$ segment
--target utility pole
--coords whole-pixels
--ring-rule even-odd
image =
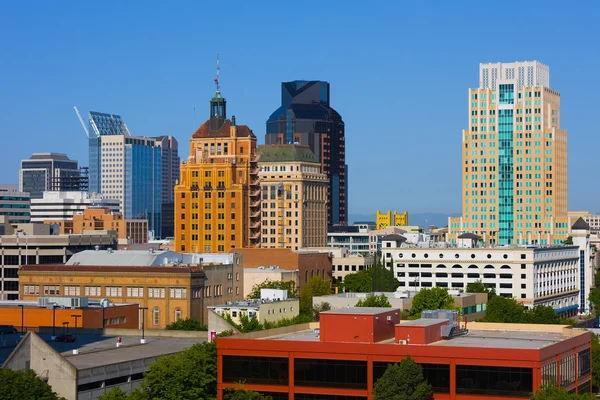
[[[142,310],[142,334],[141,343],[144,344],[145,344],[145,311],[146,309],[147,311],[148,307],[141,307],[140,305],[139,310]]]

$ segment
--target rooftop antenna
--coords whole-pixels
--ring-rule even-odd
[[[218,93],[220,89],[219,82],[219,75],[220,71],[219,62],[219,54],[217,54],[216,59],[216,76],[214,80],[216,86],[216,90]]]

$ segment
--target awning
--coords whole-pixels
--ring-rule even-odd
[[[574,304],[569,306],[560,308],[555,310],[556,313],[561,313],[575,309],[579,309],[579,305],[578,304]]]

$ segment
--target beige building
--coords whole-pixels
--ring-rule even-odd
[[[374,263],[374,257],[369,255],[364,255],[351,253],[349,249],[341,247],[337,248],[325,247],[319,248],[310,248],[300,249],[299,251],[317,252],[330,254],[332,261],[332,282],[342,282],[346,275],[359,272],[360,271],[372,267]]]
[[[457,235],[468,232],[479,235],[485,243],[504,245],[517,244],[559,244],[568,236],[569,222],[567,218],[567,132],[561,129],[560,93],[550,88],[549,68],[538,61],[503,64],[480,64],[480,88],[469,89],[469,128],[462,133],[462,217],[449,219],[449,241],[455,241]]]
[[[280,268],[276,266],[260,266],[255,268],[244,268],[244,287],[243,294],[245,299],[252,291],[255,285],[259,285],[266,281],[281,281],[286,282],[293,281],[297,289],[299,285],[299,270],[288,270]]]
[[[262,239],[261,248],[280,248],[284,247],[297,250],[303,247],[320,247],[326,245],[327,235],[327,194],[328,180],[326,175],[321,172],[320,164],[308,146],[291,144],[287,145],[267,145],[259,146],[257,152],[261,154],[259,175],[261,183],[262,195]]]
[[[268,289],[261,289],[261,298],[242,301],[236,301],[209,307],[208,308],[224,318],[229,316],[235,324],[239,324],[241,316],[246,316],[250,318],[256,317],[261,323],[268,322],[276,322],[282,319],[291,319],[299,316],[299,302],[298,298],[288,298],[286,290]],[[209,325],[209,331],[213,329]]]

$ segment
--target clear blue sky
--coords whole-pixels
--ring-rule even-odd
[[[250,125],[262,144],[267,116],[280,104],[280,82],[299,79],[328,80],[331,84],[331,100],[346,122],[347,162],[349,166],[350,214],[374,214],[376,209],[406,209],[410,212],[460,212],[461,130],[468,127],[468,87],[478,87],[478,63],[538,60],[550,66],[551,86],[562,93],[562,125],[569,133],[569,209],[599,211],[600,190],[595,179],[600,139],[597,116],[600,103],[600,2],[510,1],[495,2],[395,1],[384,2],[268,1],[49,1],[34,1],[1,1],[0,8],[0,133],[2,139],[0,183],[17,183],[19,161],[34,152],[63,152],[87,165],[87,142],[72,107],[76,104],[85,118],[89,110],[121,114],[134,135],[172,134],[179,140],[181,158],[187,157],[189,138],[194,129],[193,106],[198,127],[208,116],[208,101],[214,92],[215,54],[220,52],[222,92],[228,101],[228,113],[236,115],[238,123]]]

